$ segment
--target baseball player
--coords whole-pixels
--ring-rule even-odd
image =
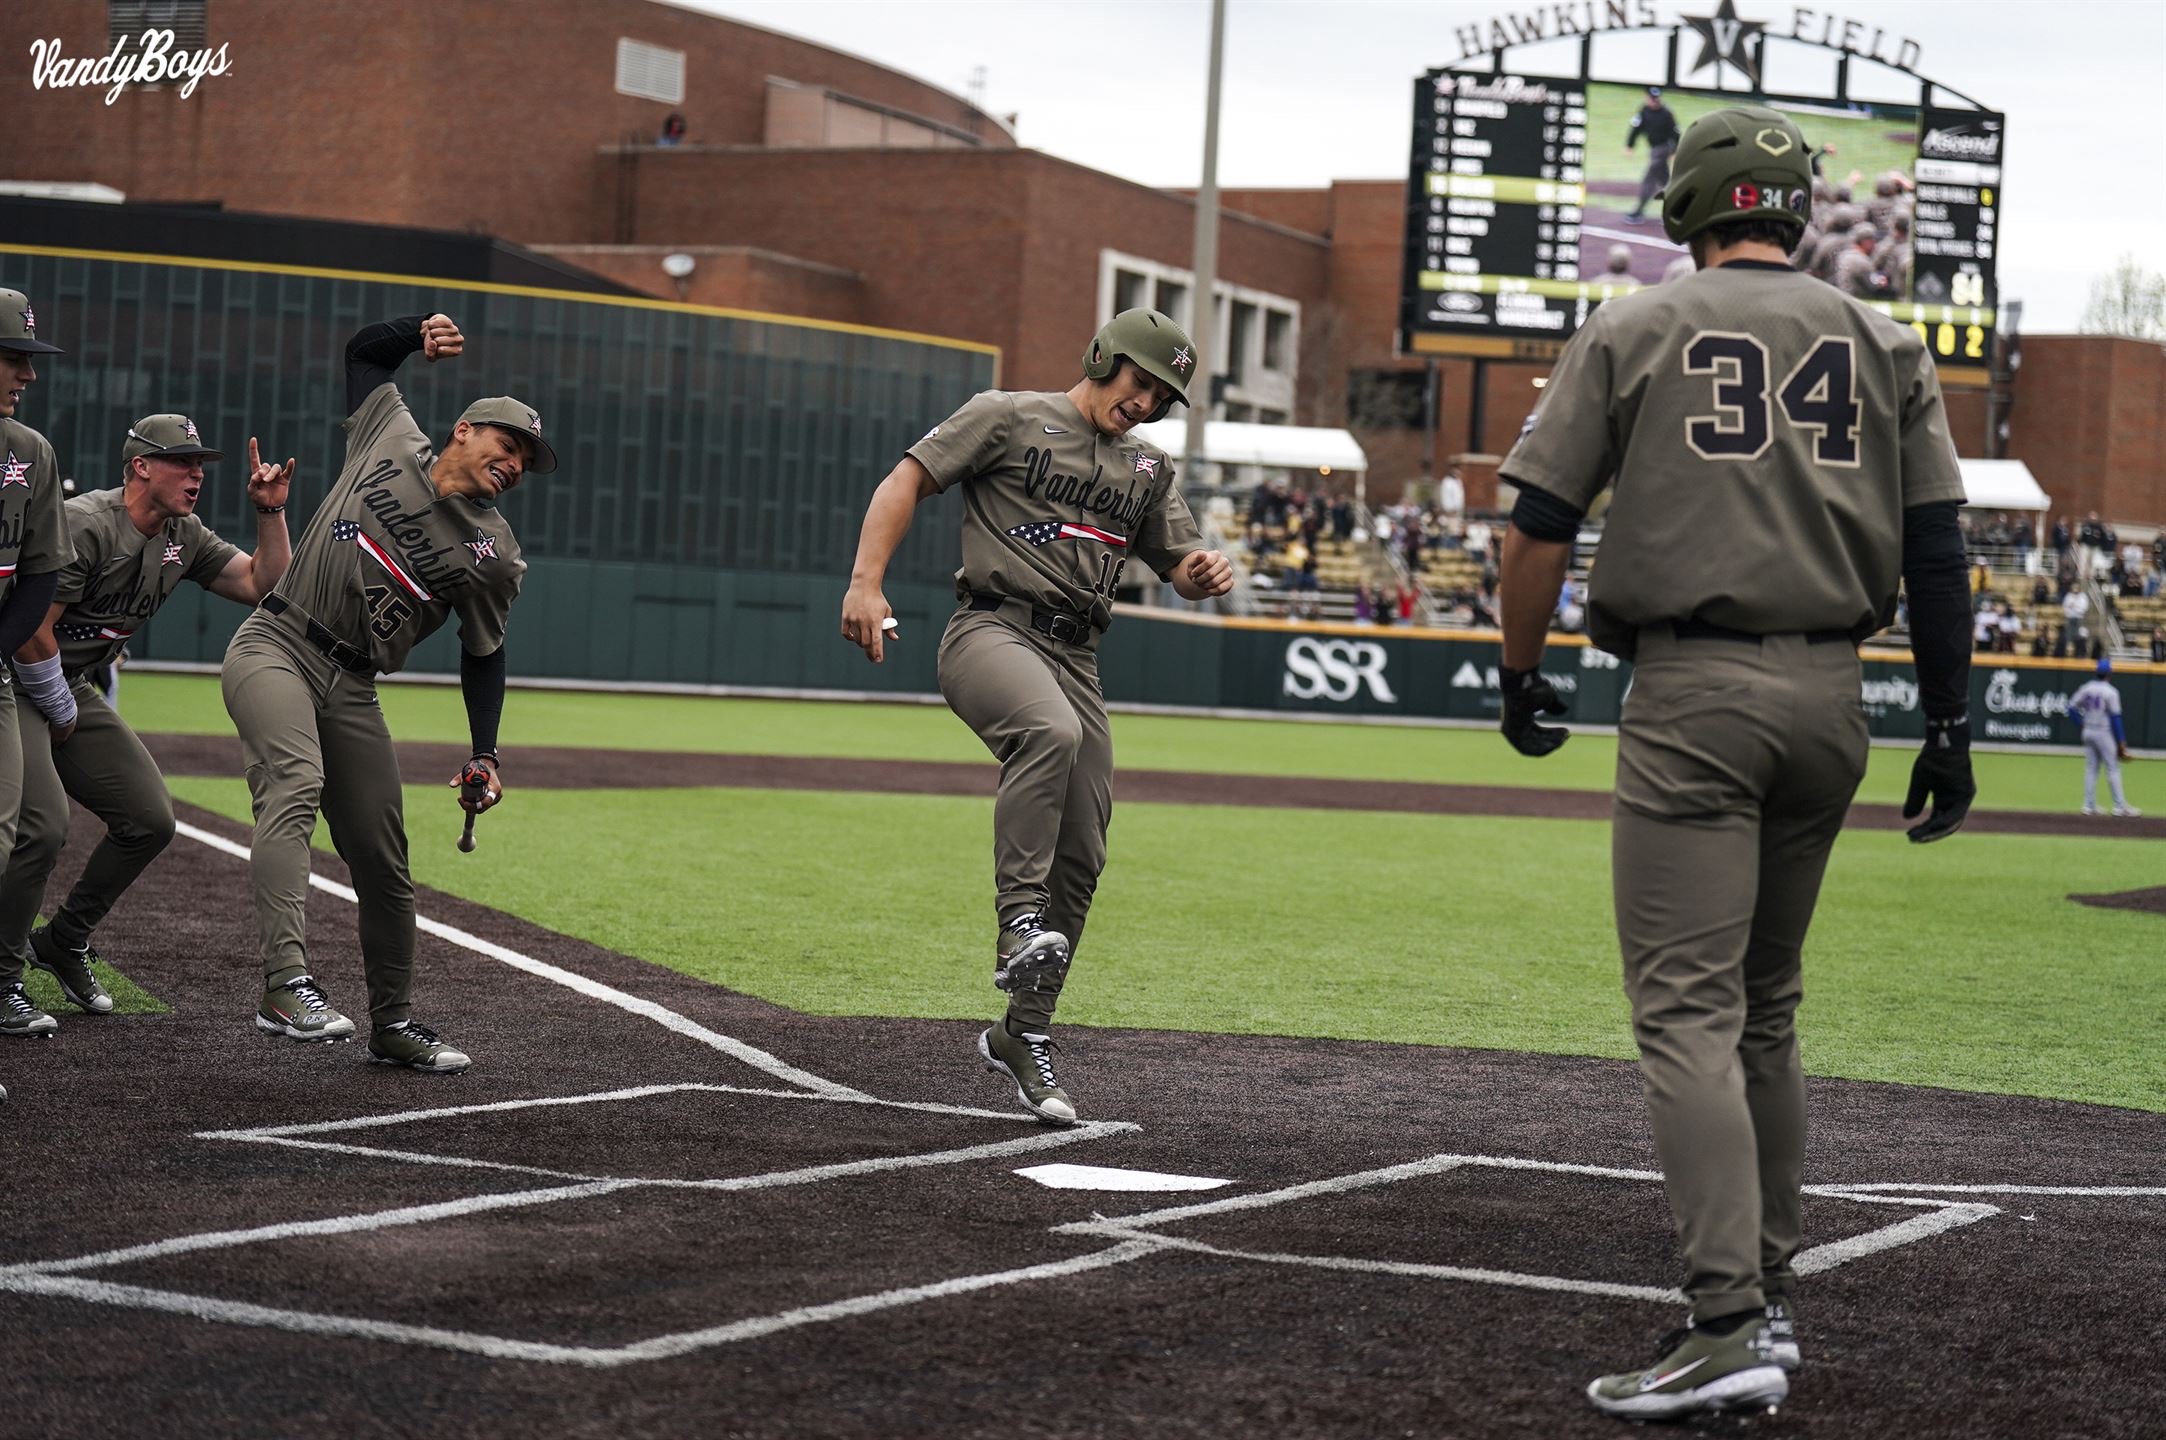
[[[1810,203],[1809,153],[1795,125],[1772,109],[1734,106],[1698,120],[1683,138],[1661,211],[1667,235],[1690,246],[1699,270],[1681,281],[1604,303],[1569,345],[1501,473],[1521,488],[1503,560],[1502,730],[1522,754],[1548,755],[1568,733],[1536,719],[1565,709],[1540,669],[1547,621],[1582,514],[1606,486],[1615,486],[1588,595],[1588,629],[1599,646],[1636,664],[1621,721],[1613,820],[1614,909],[1650,1119],[1684,1256],[1690,1323],[1664,1340],[1652,1367],[1597,1378],[1586,1393],[1605,1414],[1647,1419],[1779,1402],[1799,1361],[1792,1303],[1806,1125],[1793,1013],[1800,999],[1800,954],[1830,850],[1864,769],[1868,747],[1857,643],[1893,617],[1899,577],[1906,583],[1927,734],[1905,805],[1915,843],[1941,840],[1961,825],[1973,797],[1967,712],[1969,591],[1957,514],[1963,495],[1934,365],[1915,333],[1788,265]]]
[[[1095,657],[1124,568],[1133,555],[1191,601],[1227,594],[1233,583],[1228,560],[1204,548],[1167,454],[1128,433],[1185,400],[1195,354],[1187,334],[1163,313],[1137,308],[1115,316],[1093,337],[1083,356],[1083,378],[1066,392],[984,392],[973,398],[909,449],[872,496],[841,618],[841,632],[878,664],[897,631],[881,587],[887,565],[921,502],[951,487],[962,491],[962,566],[955,577],[960,604],[941,641],[937,673],[942,695],[1001,762],[994,826],[997,935],[994,985],[1008,995],[1005,1015],[978,1038],[981,1062],[1013,1080],[1021,1103],[1047,1123],[1073,1124],[1077,1108],[1055,1075],[1049,1026],[1105,860],[1113,754]]]
[[[37,377],[36,357],[61,353],[60,348],[37,338],[34,307],[24,293],[0,288],[0,656],[12,656],[40,627],[72,555],[62,514],[62,482],[53,448],[45,437],[17,419],[24,394]],[[0,847],[12,851],[23,788],[22,749],[13,697],[0,697]],[[12,961],[0,976],[0,1036],[47,1037],[57,1030],[57,1021],[30,1003],[21,984],[20,961]],[[12,683],[5,667],[0,665],[0,690]]]
[[[1648,166],[1643,175],[1635,205],[1625,218],[1633,222],[1641,221],[1647,206],[1660,192],[1669,179],[1672,158],[1678,147],[1679,127],[1676,115],[1663,103],[1661,87],[1649,86],[1642,107],[1631,119],[1625,148],[1628,156],[1639,141],[1645,140],[1649,148]]]
[[[195,515],[206,463],[224,454],[203,444],[194,422],[179,414],[158,414],[136,421],[123,444],[124,478],[121,487],[75,496],[63,508],[73,553],[44,622],[14,659],[16,712],[22,747],[23,795],[14,846],[0,885],[0,985],[19,980],[26,945],[31,963],[53,975],[69,1001],[88,1013],[107,1013],[113,1004],[91,970],[91,931],[172,838],[175,820],[163,777],[136,735],[97,689],[96,677],[184,579],[251,607],[278,582],[292,555],[283,514],[294,464],[264,464],[251,437],[248,493],[258,513],[256,553],[251,557],[217,535]],[[31,932],[47,881],[67,839],[72,796],[108,827],[67,900],[44,928]]]
[[[255,1024],[274,1034],[312,1043],[355,1033],[311,975],[303,936],[311,835],[319,809],[353,877],[372,1031],[367,1052],[373,1061],[441,1073],[465,1070],[471,1060],[410,1016],[410,984],[416,929],[398,767],[376,694],[375,677],[401,668],[412,648],[457,613],[462,644],[461,681],[474,752],[466,773],[486,774],[486,785],[461,786],[461,803],[478,815],[501,800],[496,743],[505,685],[504,630],[526,566],[497,501],[529,475],[557,467],[536,411],[514,398],[493,396],[468,405],[439,454],[414,419],[393,378],[399,363],[418,350],[431,361],[461,354],[464,338],[449,317],[438,314],[383,322],[359,331],[347,345],[347,452],[344,468],[306,530],[284,577],[236,632],[224,661],[222,695],[243,741],[255,823],[250,865],[266,983]]]
[[[2096,663],[2096,677],[2079,688],[2070,699],[2070,715],[2079,721],[2085,756],[2083,815],[2095,816],[2100,813],[2096,802],[2097,780],[2101,766],[2106,770],[2112,799],[2111,813],[2118,817],[2137,817],[2142,813],[2125,801],[2120,765],[2128,756],[2121,702],[2117,689],[2107,678],[2113,670],[2110,657],[2101,656]]]

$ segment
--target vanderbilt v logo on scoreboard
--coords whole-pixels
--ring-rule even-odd
[[[1766,104],[1790,114],[1813,149],[1815,222],[1794,262],[1920,332],[1951,383],[1986,384],[1998,298],[1995,271],[2006,117],[1914,72],[1917,42],[1804,7],[1790,7],[1783,27],[1737,13],[1734,0],[1664,27],[1651,0],[1576,0],[1458,30],[1463,50],[1477,37],[1495,41],[1485,69],[1434,68],[1415,80],[1399,340],[1401,353],[1551,359],[1600,303],[1690,271],[1689,255],[1663,235],[1657,200],[1677,134],[1709,110],[1741,102]],[[1669,28],[1667,84],[1597,79],[1599,37],[1608,31]],[[1842,52],[1829,95],[1770,94],[1760,88],[1767,45],[1786,42]],[[1580,36],[1581,75],[1547,76],[1510,71],[1504,51],[1514,45]],[[1870,63],[1897,72],[1918,88],[1913,101],[1861,100],[1848,94],[1852,66]]]

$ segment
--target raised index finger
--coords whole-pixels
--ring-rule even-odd
[[[260,466],[259,446],[257,437],[251,436],[249,440],[249,465],[252,472]]]

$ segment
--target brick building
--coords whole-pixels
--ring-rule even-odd
[[[9,96],[10,149],[0,180],[104,185],[129,198],[496,234],[661,298],[951,336],[1000,347],[1004,386],[1047,389],[1071,383],[1082,339],[1116,308],[1149,302],[1193,325],[1193,199],[1018,147],[1011,126],[942,88],[824,46],[654,0],[379,0],[362,7],[269,0],[8,0],[9,31],[71,61],[103,56],[147,25],[172,27],[177,45],[224,70],[182,85],[53,87],[37,46],[0,45],[0,92]],[[1370,495],[1383,499],[1458,453],[1501,455],[1537,397],[1542,364],[1440,361],[1435,434],[1423,431],[1423,366],[1395,355],[1405,185],[1393,179],[1339,181],[1318,190],[1231,189],[1221,196],[1219,300],[1207,348],[1226,383],[1214,416],[1353,427],[1371,458]],[[2166,450],[2166,363],[2158,346],[2084,337],[2031,337],[2006,452],[2026,460],[2063,509],[2166,518],[2166,479],[2151,458]],[[1989,451],[1985,393],[1951,390],[1950,419],[1962,454]],[[687,119],[680,143],[657,143],[670,114]],[[1469,493],[1480,503],[1487,469],[1474,465]],[[689,274],[664,271],[664,256],[690,257]]]

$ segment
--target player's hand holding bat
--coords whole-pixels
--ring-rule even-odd
[[[439,313],[428,317],[421,325],[422,352],[426,360],[431,362],[459,355],[463,352],[463,336],[454,322],[446,315]]]
[[[497,761],[492,756],[478,755],[468,761],[459,774],[448,783],[459,791],[459,803],[467,812],[465,826],[458,843],[460,851],[469,852],[474,848],[474,823],[479,814],[499,803],[503,795]]]
[[[1976,795],[1970,753],[1970,728],[1967,714],[1952,720],[1927,719],[1925,744],[1914,764],[1909,790],[1901,815],[1907,820],[1917,817],[1931,799],[1931,810],[1925,820],[1906,831],[1913,843],[1928,843],[1945,838],[1959,830]]]
[[[1570,731],[1564,727],[1538,724],[1535,717],[1540,714],[1561,715],[1567,713],[1568,707],[1539,669],[1522,671],[1500,666],[1499,675],[1501,694],[1501,729],[1509,743],[1524,756],[1539,757],[1552,753],[1569,738]]]
[[[250,478],[245,484],[250,501],[261,511],[273,510],[286,504],[296,460],[289,458],[282,466],[261,460],[257,437],[251,436],[248,443]]]

